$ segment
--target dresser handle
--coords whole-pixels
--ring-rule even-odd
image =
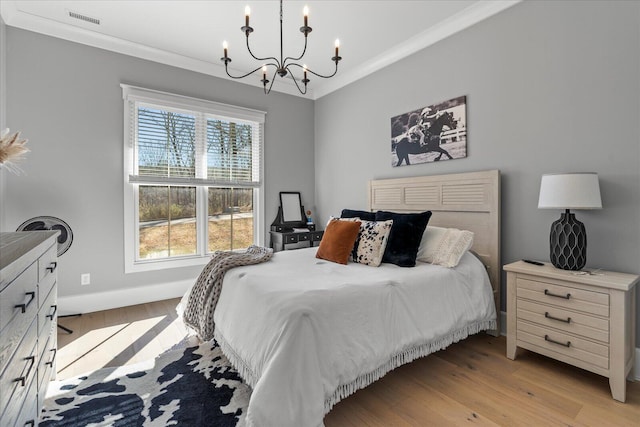
[[[53,313],[46,315],[46,317],[53,321],[53,319],[57,311],[57,305],[52,305],[51,308],[54,308]]]
[[[549,315],[549,313],[547,312],[545,312],[545,318],[546,318],[562,322],[569,324],[571,322],[571,318],[569,317],[566,319],[559,318]]]
[[[51,262],[49,266],[45,268],[50,272],[53,273],[57,267],[57,262]]]
[[[560,345],[568,348],[571,346],[571,342],[569,341],[568,341],[565,343],[554,340],[548,337],[550,336],[546,335],[544,337],[545,341]]]
[[[27,308],[35,298],[35,292],[27,292],[24,294],[31,297],[27,303],[15,305],[14,309],[15,308],[19,308],[21,309],[21,313],[25,313]]]
[[[54,353],[52,359],[50,361],[45,363],[45,364],[50,366],[53,367],[53,362],[54,364],[57,354],[57,350],[58,349],[54,348],[49,351],[52,351]]]
[[[562,295],[551,293],[548,289],[544,289],[544,294],[549,296],[566,299],[570,299],[571,295],[572,294],[568,293],[566,295]]]
[[[21,377],[15,379],[14,382],[20,382],[22,387],[24,387],[26,382],[26,378],[29,376],[30,372],[33,367],[35,363],[35,356],[30,356],[23,359],[25,360],[29,360],[30,362],[29,366],[25,375]]]

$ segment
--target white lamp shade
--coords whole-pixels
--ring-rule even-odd
[[[566,174],[546,174],[542,176],[539,197],[538,208],[547,209],[601,209],[602,205],[598,177],[596,173],[570,173]]]

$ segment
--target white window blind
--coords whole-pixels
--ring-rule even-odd
[[[129,145],[134,149],[132,172],[129,177],[130,183],[219,186],[230,185],[237,187],[260,187],[262,177],[262,135],[265,116],[264,112],[130,86],[122,85],[124,99],[128,102],[129,114]]]

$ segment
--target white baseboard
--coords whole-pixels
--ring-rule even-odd
[[[635,356],[634,373],[635,381],[640,381],[640,348],[637,347],[635,350]],[[507,324],[506,312],[502,311],[500,313],[500,319],[501,323],[500,332],[501,335],[506,336],[506,322]]]
[[[183,296],[189,286],[193,284],[193,279],[179,281],[141,287],[130,288],[111,291],[69,296],[58,296],[58,310],[60,316],[75,314],[81,314],[111,309],[169,299]]]

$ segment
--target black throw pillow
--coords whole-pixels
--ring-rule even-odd
[[[358,217],[362,220],[371,221],[376,221],[376,212],[371,212],[359,210],[343,209],[341,213],[341,218],[354,218]]]
[[[393,224],[390,233],[382,262],[395,264],[401,267],[412,267],[416,265],[416,259],[422,237],[432,213],[431,211],[413,214],[396,213],[385,211],[377,211],[375,217],[375,221],[393,220]]]

